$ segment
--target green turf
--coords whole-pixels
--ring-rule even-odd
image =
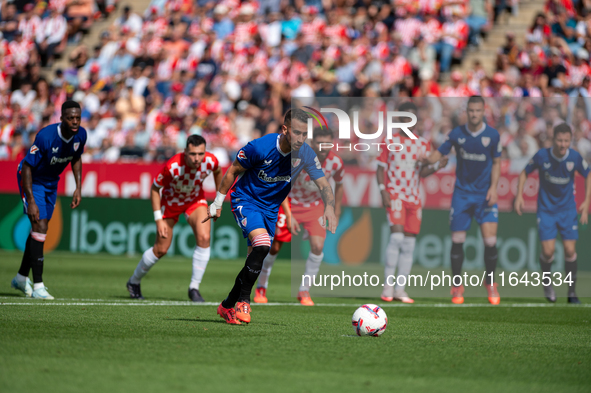
[[[238,326],[227,325],[215,314],[215,306],[198,306],[175,302],[171,305],[129,306],[125,283],[137,263],[137,258],[54,253],[47,256],[44,279],[49,290],[58,300],[42,302],[22,298],[8,286],[19,265],[21,254],[0,252],[0,392],[233,392],[349,392],[372,391],[409,392],[490,392],[591,392],[591,308],[561,305],[539,308],[514,307],[442,308],[434,305],[449,299],[424,299],[417,302],[428,307],[386,307],[390,323],[383,336],[375,338],[353,336],[350,317],[357,306],[367,302],[380,303],[379,299],[314,299],[319,303],[345,303],[351,306],[324,306],[314,307],[253,305],[253,324]],[[187,260],[169,258],[161,261],[144,280],[142,288],[147,301],[186,301],[191,265]],[[227,293],[242,262],[213,260],[208,267],[202,286],[202,295],[209,301],[220,301]],[[268,294],[270,301],[294,303],[290,295],[290,264],[280,260],[274,267]],[[544,302],[540,299],[515,299],[513,303]],[[469,299],[468,302],[483,303],[486,299]]]

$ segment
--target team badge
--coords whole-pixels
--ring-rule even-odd
[[[246,227],[247,223],[247,219],[246,217],[241,220],[241,225],[244,227]]]
[[[80,143],[79,142],[75,142],[73,145],[74,150],[77,151],[79,147]]]
[[[570,161],[566,163],[566,167],[569,172],[573,170],[574,168],[574,162]]]
[[[247,157],[243,150],[240,150],[237,156],[239,159],[246,160],[247,158]]]
[[[485,148],[486,147],[490,144],[490,137],[484,137],[484,135],[481,139],[482,144]]]
[[[32,145],[30,149],[30,154],[35,154],[39,149],[36,145]]]
[[[296,158],[298,159],[292,159],[292,165],[294,168],[299,166],[301,162],[301,158]]]

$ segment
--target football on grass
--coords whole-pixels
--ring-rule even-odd
[[[358,308],[354,313],[352,319],[352,324],[358,336],[372,336],[377,337],[385,332],[387,325],[387,317],[385,311],[375,304],[367,304]]]

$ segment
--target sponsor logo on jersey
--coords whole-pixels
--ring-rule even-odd
[[[291,178],[291,176],[282,176],[270,177],[262,170],[260,170],[258,174],[258,178],[266,182],[273,182],[271,183],[283,181],[290,182]]]
[[[35,154],[39,149],[36,145],[32,145],[30,149],[30,154]]]
[[[464,144],[466,140],[466,138],[458,138],[458,143],[460,144]]]
[[[549,169],[551,167],[551,163],[544,163],[543,165],[545,169]]]
[[[80,143],[79,142],[75,142],[73,145],[74,150],[77,151],[80,145]]]
[[[475,154],[466,152],[462,147],[460,150],[461,157],[466,160],[483,162],[487,159],[485,154]]]
[[[574,168],[574,162],[570,161],[566,163],[566,167],[569,172],[573,170]]]
[[[301,159],[299,158],[295,159],[292,159],[292,165],[294,168],[299,166],[301,162]]]
[[[264,160],[264,165],[267,166],[271,164],[273,160]]]
[[[50,165],[53,165],[59,163],[67,163],[67,162],[72,160],[73,158],[73,156],[60,158],[53,156],[50,162]]]
[[[247,158],[247,157],[243,150],[240,150],[237,156],[239,159],[246,160]]]
[[[545,172],[545,177],[547,181],[553,184],[562,185],[568,184],[571,180],[570,178],[565,178],[552,176],[547,172]]]
[[[54,154],[58,153],[59,147],[54,147],[56,148],[52,148],[52,153]]]
[[[482,138],[481,136],[481,141],[483,146],[486,147],[490,144],[490,137],[487,137],[483,136]]]

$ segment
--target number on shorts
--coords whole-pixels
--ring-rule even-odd
[[[284,214],[279,214],[279,217],[277,222],[277,226],[280,227],[284,227],[286,222],[286,215]]]
[[[396,199],[391,201],[391,209],[395,211],[402,211],[402,202],[400,199]]]

